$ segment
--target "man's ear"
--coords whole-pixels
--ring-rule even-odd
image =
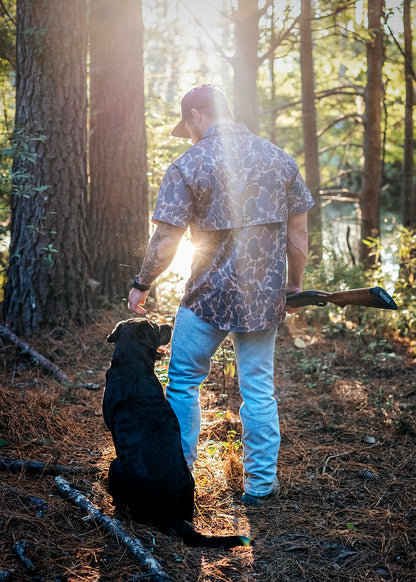
[[[196,108],[192,108],[191,111],[192,117],[194,122],[199,123],[200,123],[202,118],[201,114]]]

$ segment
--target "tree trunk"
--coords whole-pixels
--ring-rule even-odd
[[[133,277],[139,270],[148,240],[148,209],[143,67],[143,27],[140,0],[124,0],[120,3],[113,0],[90,0],[91,99],[90,142],[90,177],[91,183],[89,217],[90,245],[94,279],[99,282],[98,292],[113,300],[126,295]]]
[[[83,322],[88,308],[87,291],[88,278],[85,223],[87,194],[86,151],[86,127],[87,115],[86,78],[87,32],[86,28],[87,0],[17,0],[17,35],[16,124],[13,193],[11,199],[11,231],[10,258],[4,305],[5,322],[18,333],[29,335],[47,324],[54,324],[69,319]],[[16,147],[20,143],[19,155]]]
[[[320,175],[316,116],[313,60],[311,18],[312,20],[311,0],[302,0],[301,9],[300,31],[301,35],[300,63],[301,67],[302,89],[303,132],[305,159],[305,181],[314,199],[316,204],[308,213],[308,229],[310,242],[309,246],[313,254],[315,262],[320,262],[322,258],[322,234],[320,188]]]
[[[234,79],[234,115],[235,121],[245,123],[253,133],[258,134],[259,130],[257,84],[257,76],[259,63],[257,54],[259,38],[258,22],[260,13],[258,9],[258,0],[238,0],[238,10],[234,13],[235,27],[235,55],[233,59]]]
[[[382,18],[384,11],[384,0],[368,0],[368,26],[370,39],[367,43],[367,85],[365,93],[364,138],[364,164],[363,181],[361,195],[361,212],[362,216],[361,233],[360,260],[366,268],[374,265],[375,257],[370,255],[370,247],[364,244],[363,241],[370,238],[378,238],[380,231],[380,198],[382,165],[381,160],[381,117],[383,88],[382,87],[382,70],[384,58]]]
[[[404,226],[416,228],[416,204],[415,193],[413,183],[414,154],[413,129],[413,108],[414,104],[413,83],[413,67],[411,19],[410,8],[410,0],[404,0],[403,5],[404,34],[405,44],[405,81],[406,91],[405,114],[404,162],[403,177],[403,193],[402,197],[403,203],[402,212]]]
[[[275,51],[273,50],[271,55],[269,59],[269,68],[270,90],[270,101],[273,105],[275,103],[276,95],[276,86],[275,63]],[[277,114],[274,110],[270,113],[269,128],[269,138],[272,143],[276,144],[277,139],[276,132],[276,124]],[[275,32],[276,27],[275,8],[274,3],[271,8],[270,23],[270,42],[272,48],[275,43]]]

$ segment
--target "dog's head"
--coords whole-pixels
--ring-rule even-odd
[[[119,322],[112,332],[107,338],[107,342],[113,343],[124,342],[131,345],[137,343],[154,351],[157,359],[161,358],[163,351],[159,352],[158,347],[168,344],[171,338],[172,330],[171,325],[160,325],[144,319],[130,319],[128,320]]]

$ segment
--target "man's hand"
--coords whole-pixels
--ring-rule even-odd
[[[287,284],[286,289],[286,295],[288,295],[294,293],[298,293],[302,291],[302,288],[293,286],[294,285]],[[288,314],[292,314],[297,312],[300,308],[298,308],[290,307],[288,304],[286,307],[286,311]]]
[[[129,294],[128,305],[129,310],[140,315],[145,315],[146,311],[142,306],[145,304],[149,291],[142,292],[132,287]]]
[[[150,285],[169,265],[174,257],[180,240],[186,229],[165,223],[159,222],[155,232],[152,237],[147,248],[143,264],[138,276],[141,283]],[[148,291],[140,291],[132,287],[129,294],[128,306],[129,310],[140,315],[146,314],[146,310],[142,307],[145,303],[148,295]]]

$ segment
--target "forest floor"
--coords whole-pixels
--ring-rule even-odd
[[[276,393],[279,404],[282,439],[278,465],[281,494],[260,508],[246,508],[239,502],[242,482],[238,386],[231,347],[227,342],[214,360],[211,374],[201,390],[203,417],[199,459],[196,468],[195,528],[207,534],[241,534],[255,538],[254,546],[226,551],[190,548],[148,526],[127,522],[123,523],[175,581],[310,582],[335,581],[414,581],[416,577],[416,419],[416,359],[404,341],[393,338],[378,340],[371,331],[356,333],[341,325],[323,326],[300,315],[288,317],[279,334],[276,353]],[[114,512],[106,487],[106,474],[114,452],[110,433],[104,425],[101,408],[106,371],[114,348],[104,340],[125,313],[107,311],[85,328],[56,328],[31,340],[31,346],[61,368],[73,382],[62,385],[16,347],[0,342],[0,459],[31,460],[85,468],[84,473],[63,476],[104,512],[112,516]],[[58,493],[53,474],[3,470],[0,474],[0,580],[72,582],[79,581],[137,582],[152,579],[134,556],[85,512]],[[167,360],[158,364],[159,377],[166,378]],[[156,312],[151,317],[160,322],[166,318]]]

